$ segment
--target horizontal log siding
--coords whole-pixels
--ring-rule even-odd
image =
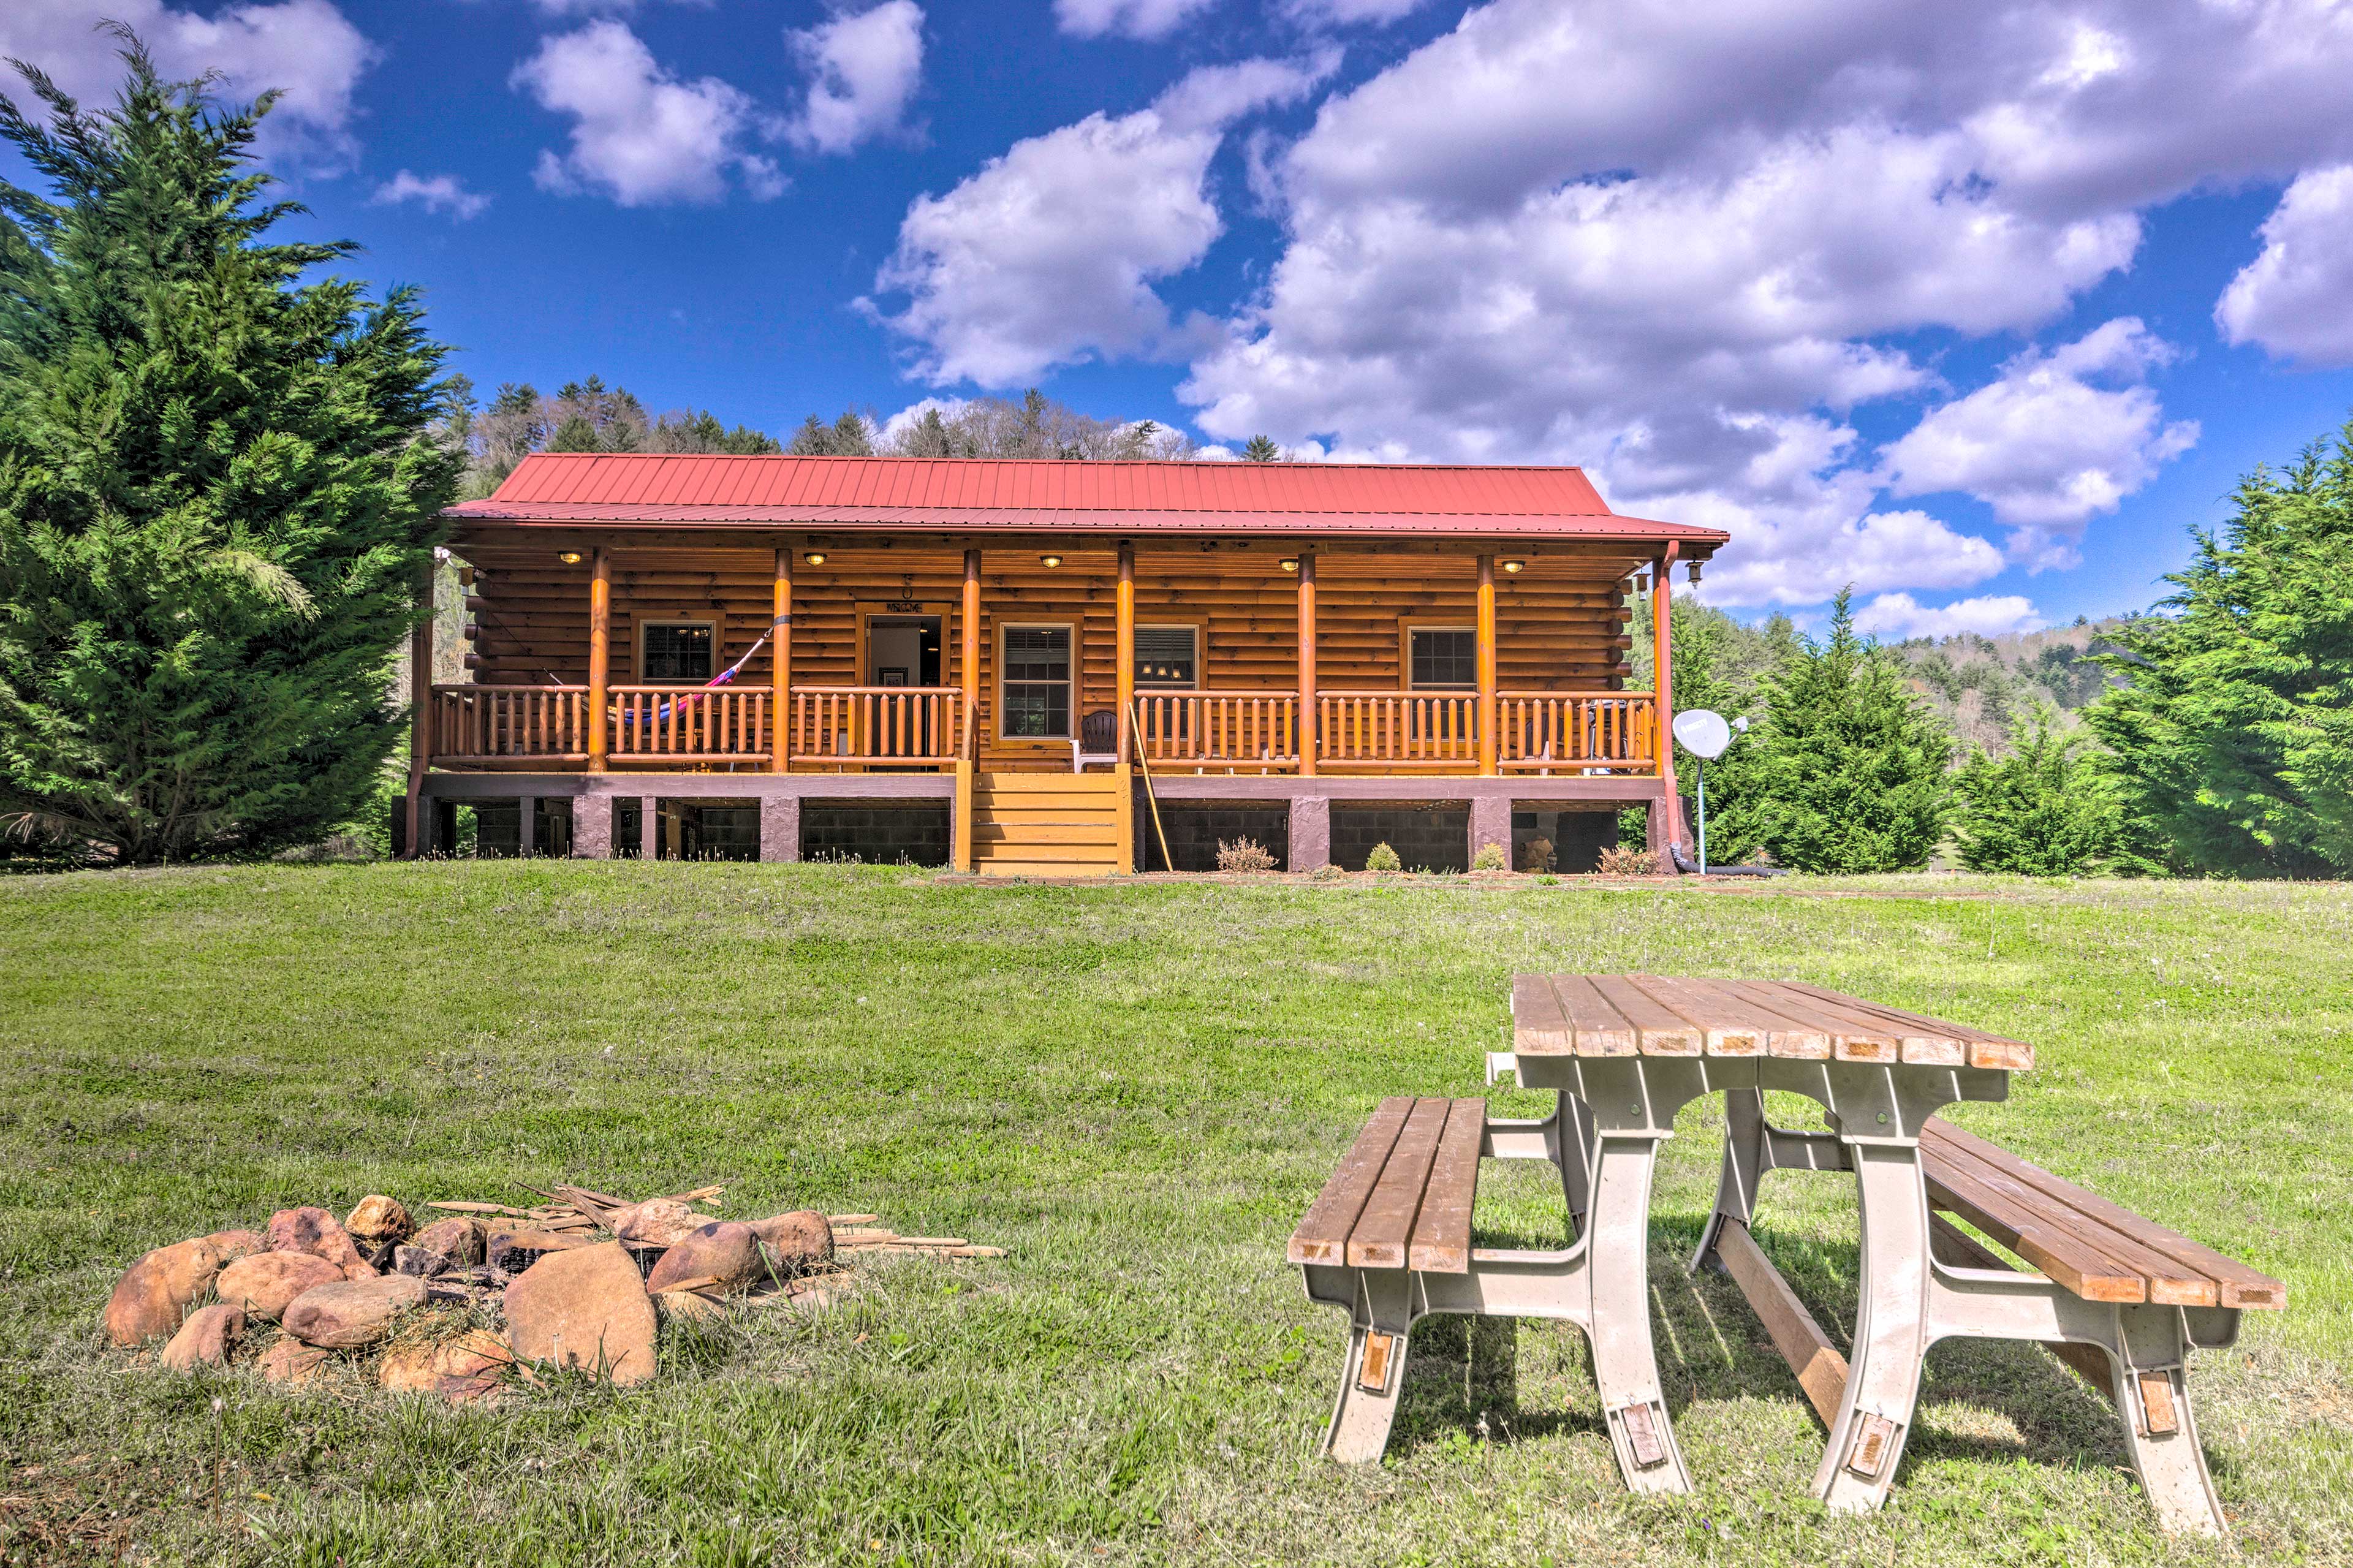
[[[1138,624],[1199,623],[1207,633],[1202,687],[1219,691],[1295,690],[1296,583],[1271,549],[1138,550],[1136,571]],[[1351,555],[1342,547],[1319,552],[1319,685],[1326,691],[1399,689],[1401,626],[1474,624],[1475,564],[1465,551]],[[1067,551],[1061,568],[1043,567],[1035,550],[1007,545],[984,554],[981,707],[984,765],[1068,765],[1066,744],[997,743],[993,726],[997,627],[1004,623],[1071,623],[1079,629],[1080,714],[1110,709],[1115,701],[1114,551]],[[1622,686],[1628,641],[1619,583],[1592,563],[1539,557],[1498,583],[1499,678],[1503,690],[1606,689]],[[943,683],[959,684],[961,550],[829,548],[824,566],[795,565],[794,680],[797,686],[857,686],[857,614],[910,596],[944,618]],[[481,684],[586,684],[589,567],[562,565],[549,550],[476,547],[468,621],[479,625],[473,680]],[[694,619],[719,623],[719,668],[749,649],[771,620],[772,558],[766,549],[624,548],[613,552],[612,679],[617,687],[638,680],[638,628],[648,620]],[[770,655],[763,648],[736,679],[739,688],[770,681]]]

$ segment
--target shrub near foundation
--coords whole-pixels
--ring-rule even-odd
[[[1231,873],[1271,872],[1278,868],[1274,856],[1253,839],[1242,837],[1232,841],[1219,840],[1217,861],[1219,871]]]
[[[1502,845],[1491,842],[1481,846],[1472,862],[1471,869],[1474,871],[1502,872],[1510,869],[1506,852]]]
[[[1388,843],[1383,842],[1375,845],[1366,858],[1366,870],[1372,872],[1398,872],[1403,869],[1402,862],[1396,850]]]

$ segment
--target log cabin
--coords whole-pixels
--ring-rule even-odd
[[[485,852],[604,857],[902,860],[1001,875],[1060,876],[1211,868],[1219,843],[1250,838],[1290,870],[1360,866],[1374,842],[1390,842],[1408,867],[1462,869],[1493,844],[1520,869],[1589,870],[1625,806],[1647,808],[1654,844],[1682,833],[1671,745],[1669,577],[1681,565],[1694,581],[1725,533],[1614,513],[1577,468],[544,454],[525,458],[492,496],[447,511],[462,598],[465,680],[417,689],[403,847],[410,856],[452,850],[462,805]],[[1656,689],[1630,689],[1631,605],[1652,596]],[[430,625],[417,631],[412,668],[431,668]]]

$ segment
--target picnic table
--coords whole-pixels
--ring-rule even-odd
[[[1935,1114],[1950,1104],[2006,1099],[2010,1075],[2034,1067],[2033,1047],[2003,1037],[1803,984],[1631,975],[1520,974],[1513,980],[1514,1065],[1523,1088],[1557,1090],[1555,1112],[1540,1121],[1488,1119],[1483,1100],[1384,1100],[1289,1242],[1311,1298],[1350,1313],[1351,1342],[1325,1447],[1341,1460],[1377,1460],[1395,1418],[1413,1321],[1438,1312],[1550,1318],[1575,1323],[1588,1338],[1609,1436],[1628,1486],[1642,1492],[1690,1490],[1656,1366],[1648,1317],[1648,1207],[1657,1152],[1684,1106],[1707,1094],[1726,1096],[1726,1139],[1718,1193],[1693,1267],[1721,1263],[1743,1289],[1830,1431],[1812,1491],[1836,1510],[1871,1510],[1884,1501],[1912,1426],[1926,1350],[1947,1336],[2021,1339],[2045,1343],[2114,1400],[2129,1453],[2165,1528],[2216,1535],[2225,1529],[2187,1402],[2187,1351],[2233,1342],[2242,1310],[2284,1306],[2279,1282],[1960,1131]],[[1862,1238],[1852,1363],[1841,1355],[1748,1234],[1763,1174],[1781,1169],[1848,1172],[1856,1181]],[[1576,1235],[1561,1249],[1478,1248],[1471,1241],[1480,1159],[1544,1159],[1557,1168]],[[1785,1130],[1765,1117],[1767,1091],[1800,1094],[1824,1108],[1827,1131]],[[2022,1271],[1945,1216],[1957,1215],[2031,1267]]]

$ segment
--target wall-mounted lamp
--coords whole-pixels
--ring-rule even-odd
[[[1524,560],[1507,559],[1500,563],[1503,571],[1508,574],[1516,574],[1524,569],[1526,563]]]
[[[824,564],[828,557],[823,551],[812,551],[805,553],[803,558],[806,563],[814,566],[820,566]]]
[[[1632,579],[1633,592],[1637,594],[1648,593],[1650,586],[1650,581],[1647,574],[1636,574]]]
[[[1056,553],[1047,553],[1040,556],[1041,564],[1049,568],[1059,568],[1063,563],[1063,557]]]
[[[582,553],[576,551],[565,551],[558,553],[558,558],[561,563],[567,565],[578,564],[583,559]]]
[[[1299,569],[1299,560],[1295,557],[1286,557],[1280,560],[1279,564],[1282,572],[1295,574]]]

